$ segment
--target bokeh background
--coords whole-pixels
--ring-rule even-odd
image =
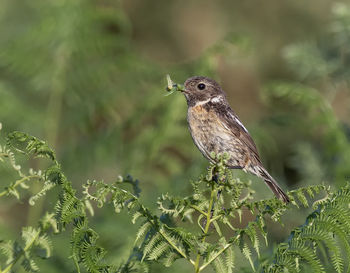
[[[293,1],[222,1],[172,1],[48,0],[1,0],[0,6],[0,121],[3,127],[1,134],[15,130],[20,130],[47,140],[55,150],[66,174],[78,189],[88,179],[103,179],[111,182],[119,175],[131,174],[140,180],[141,198],[150,208],[155,208],[157,196],[163,193],[184,196],[190,193],[190,181],[205,172],[207,163],[193,144],[187,128],[186,117],[187,104],[180,93],[165,97],[165,75],[169,73],[174,81],[181,83],[191,76],[202,75],[212,77],[221,83],[232,106],[254,138],[267,168],[285,189],[323,183],[335,189],[346,182],[350,175],[349,109],[350,43],[350,3],[327,0]],[[100,242],[109,252],[109,259],[116,263],[126,260],[132,248],[136,227],[132,225],[127,214],[115,215],[112,208],[97,211],[92,223],[101,236]],[[44,210],[53,205],[55,197],[49,195],[34,207],[29,206],[25,196],[20,203],[8,197],[0,200],[0,238],[18,238],[22,225],[35,224]],[[74,272],[73,263],[69,258],[69,238],[58,234],[54,239],[55,250],[51,259],[41,263],[42,272]],[[285,227],[271,225],[272,237],[265,255],[269,255],[276,243],[284,240],[292,228],[303,223],[307,210],[293,213],[285,218]],[[251,179],[258,199],[272,196],[262,181],[239,171],[233,171],[238,178]],[[190,268],[179,260],[168,270],[154,264],[151,272],[184,272]],[[10,184],[13,174],[0,167],[0,187]],[[237,260],[237,269],[250,271],[245,261]]]

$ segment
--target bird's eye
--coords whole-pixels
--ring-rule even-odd
[[[199,86],[197,86],[199,90],[204,90],[206,86],[205,84],[201,83],[199,84],[197,85]]]

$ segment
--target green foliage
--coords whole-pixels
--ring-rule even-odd
[[[48,182],[59,188],[59,196],[52,213],[47,212],[36,227],[24,227],[22,231],[23,244],[9,240],[0,242],[0,250],[6,260],[0,272],[10,272],[14,266],[20,263],[26,271],[35,272],[39,270],[35,258],[50,258],[52,247],[49,237],[53,233],[69,232],[67,228],[71,227],[70,235],[71,257],[78,272],[83,268],[89,272],[131,272],[138,269],[147,272],[150,264],[156,262],[168,267],[178,259],[184,259],[193,265],[194,272],[200,272],[210,266],[217,272],[232,272],[236,266],[235,257],[239,250],[255,271],[278,272],[285,270],[300,272],[310,267],[315,272],[325,272],[326,268],[331,267],[337,272],[343,272],[344,268],[349,268],[350,246],[350,239],[347,231],[350,227],[350,214],[347,209],[350,198],[350,185],[332,194],[327,187],[320,185],[301,188],[288,192],[292,205],[287,205],[276,198],[254,201],[253,192],[249,183],[233,178],[231,171],[225,168],[226,155],[216,157],[219,163],[210,165],[205,176],[192,182],[193,193],[186,197],[174,197],[169,194],[162,195],[158,200],[158,213],[153,212],[142,204],[139,198],[140,194],[139,182],[131,177],[119,177],[114,183],[106,183],[102,181],[88,181],[84,184],[81,198],[77,197],[77,192],[63,173],[52,151],[45,142],[23,133],[16,132],[8,135],[6,145],[0,147],[2,151],[6,151],[2,157],[2,161],[8,160],[20,178],[12,187],[18,194],[12,194],[19,198],[22,193],[16,188],[24,183],[28,187],[29,178],[21,172],[19,166],[15,162],[16,153],[32,157],[44,157],[50,160],[52,164],[43,171],[38,170],[34,173],[41,173],[42,190],[38,193],[49,191]],[[93,217],[94,203],[101,209],[106,204],[113,206],[115,212],[120,213],[124,208],[131,214],[133,223],[141,222],[135,241],[135,246],[126,262],[118,266],[108,262],[105,249],[99,245],[99,235],[89,224],[88,211]],[[261,239],[263,238],[267,247],[269,234],[266,223],[267,219],[282,223],[282,215],[289,209],[309,206],[309,199],[322,192],[327,196],[312,203],[315,210],[307,217],[305,224],[293,230],[287,242],[278,245],[274,259],[261,264],[257,263],[264,248]],[[242,215],[249,213],[256,218],[242,227]],[[2,195],[11,195],[10,189],[6,186]],[[32,197],[28,201],[34,205]]]
[[[24,227],[22,230],[22,236],[23,244],[9,240],[5,241],[0,241],[0,251],[6,258],[5,267],[0,272],[10,272],[13,265],[20,261],[24,269],[29,272],[35,272],[40,271],[35,261],[35,258],[48,258],[51,256],[52,246],[51,242],[46,232],[47,230],[48,224],[53,218],[52,214],[51,217],[47,217],[42,220],[38,228],[28,227]]]
[[[54,186],[58,186],[60,190],[59,196],[56,204],[53,213],[48,213],[40,220],[38,229],[30,226],[23,228],[22,236],[25,246],[21,246],[18,242],[6,241],[2,241],[1,246],[1,251],[7,258],[4,269],[0,269],[2,273],[9,272],[15,264],[21,261],[21,264],[26,271],[33,272],[38,271],[38,267],[35,262],[34,257],[40,257],[49,258],[51,251],[51,244],[49,238],[50,234],[63,232],[68,225],[72,225],[71,240],[71,256],[76,266],[76,270],[80,272],[80,263],[88,272],[116,272],[115,266],[106,264],[103,259],[106,253],[104,249],[97,244],[99,236],[93,229],[89,227],[86,210],[90,208],[87,204],[88,197],[80,199],[76,196],[76,192],[61,170],[61,167],[55,159],[54,152],[49,148],[45,142],[23,133],[15,132],[8,135],[6,145],[0,147],[3,152],[2,157],[2,161],[8,159],[20,178],[9,186],[5,188],[1,195],[14,195],[19,199],[21,192],[17,189],[19,185],[24,188],[28,188],[27,183],[31,180],[33,175],[42,182],[42,189],[35,195],[29,199],[29,204],[34,205],[34,201]],[[51,161],[51,165],[47,169],[34,171],[30,170],[27,176],[20,171],[21,167],[15,163],[15,153],[24,154],[28,156],[39,157],[46,157]],[[119,194],[124,191],[121,190],[114,193],[116,208],[122,203],[119,198],[123,198]],[[126,179],[126,183],[133,183],[133,181]],[[119,272],[129,272],[125,268]]]
[[[333,267],[334,272],[349,272],[350,268],[349,262],[350,252],[349,244],[350,240],[349,230],[350,218],[349,208],[350,194],[350,184],[348,184],[336,192],[331,194],[320,202],[318,202],[317,209],[308,216],[304,225],[293,230],[287,243],[282,243],[278,246],[274,263],[264,268],[265,272],[279,272],[285,268],[290,272],[303,272],[307,270],[308,266],[312,269],[312,272],[326,272],[326,268]],[[331,262],[331,267],[329,264],[329,259]]]

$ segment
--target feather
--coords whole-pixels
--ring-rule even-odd
[[[264,180],[267,185],[272,191],[275,195],[276,197],[280,199],[286,203],[289,203],[290,201],[289,197],[287,196],[274,179],[267,171],[264,167],[260,166],[259,169],[259,176],[264,179]]]

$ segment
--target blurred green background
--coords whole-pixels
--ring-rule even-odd
[[[336,188],[350,178],[349,110],[350,42],[350,4],[328,0],[292,1],[177,1],[43,0],[1,0],[0,5],[0,120],[3,126],[2,134],[15,130],[20,130],[47,140],[55,150],[66,174],[78,190],[85,179],[103,179],[111,182],[119,175],[131,174],[140,180],[142,189],[141,198],[150,208],[156,208],[156,197],[165,192],[185,196],[190,190],[189,180],[198,178],[208,164],[194,145],[187,129],[186,116],[187,104],[180,93],[165,97],[165,75],[169,73],[174,81],[181,83],[191,76],[202,75],[214,78],[221,83],[233,108],[247,127],[256,142],[266,167],[285,189],[323,183]],[[117,215],[110,208],[97,211],[91,223],[101,235],[101,243],[109,252],[111,260],[118,263],[126,260],[132,247],[136,227],[132,225],[127,214]],[[0,238],[17,238],[23,225],[35,224],[44,211],[53,206],[55,198],[53,193],[34,207],[29,206],[26,197],[19,202],[10,198],[1,198],[0,203]],[[54,239],[55,250],[51,259],[41,263],[42,272],[74,272],[73,264],[69,258],[69,238],[58,234]],[[266,256],[275,244],[285,239],[292,228],[303,223],[306,212],[295,212],[287,217],[284,228],[271,226],[273,234]],[[262,181],[240,171],[234,171],[235,175],[244,179],[251,179],[258,199],[272,196]],[[179,260],[172,268],[165,269],[155,264],[151,272],[182,272],[190,268]],[[13,175],[0,166],[1,188],[9,184]],[[247,262],[237,263],[236,268],[245,267]]]

